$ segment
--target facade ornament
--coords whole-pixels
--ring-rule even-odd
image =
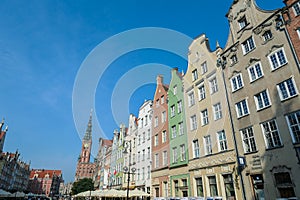
[[[267,53],[268,54],[265,54],[266,57],[272,52],[276,49],[278,49],[284,46],[284,44],[279,44],[281,45],[273,45]]]

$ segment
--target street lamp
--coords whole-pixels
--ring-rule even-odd
[[[131,159],[132,147],[131,140],[127,141],[124,141],[123,148],[124,146],[124,150],[123,152],[125,155],[128,154],[128,149],[129,151],[129,156],[128,163],[128,167],[126,166],[123,167],[124,173],[124,174],[128,174],[127,183],[127,198],[125,199],[129,200],[129,192],[130,178],[130,174],[134,174],[136,170],[135,166],[134,168],[133,166],[131,170],[131,165],[134,163],[131,163]]]

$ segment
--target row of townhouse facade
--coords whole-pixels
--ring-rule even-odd
[[[17,150],[15,153],[7,152],[3,152],[3,149],[7,132],[8,132],[8,127],[7,125],[5,129],[4,127],[4,119],[0,124],[0,189],[12,192],[21,191],[19,192],[27,191],[27,188],[29,180],[30,168],[30,164],[25,162],[20,159],[20,154]]]
[[[138,118],[130,114],[128,129],[121,125],[119,130],[115,130],[109,153],[104,153],[110,160],[106,178],[106,187],[123,189],[130,188],[139,188],[157,198],[184,197],[212,197],[222,199],[268,199],[300,197],[300,181],[297,177],[300,171],[300,75],[299,55],[300,51],[300,4],[299,0],[285,0],[286,7],[271,11],[260,10],[254,0],[234,0],[226,16],[229,22],[229,36],[224,49],[217,44],[215,51],[210,49],[208,38],[203,34],[194,39],[189,49],[187,70],[185,74],[179,73],[177,68],[172,69],[170,85],[164,84],[163,75],[158,75],[156,89],[153,100],[145,101],[139,110]]]

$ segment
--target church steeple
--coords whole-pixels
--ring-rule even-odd
[[[90,140],[91,140],[92,136],[92,110],[91,110],[89,119],[87,127],[83,140],[87,141]]]

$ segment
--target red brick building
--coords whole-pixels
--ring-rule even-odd
[[[49,197],[54,197],[59,195],[59,191],[60,183],[63,182],[62,174],[62,170],[54,170],[36,169],[32,169],[30,173],[28,188],[28,191],[35,194],[43,194]]]
[[[78,181],[79,179],[88,178],[93,178],[95,170],[95,163],[91,163],[90,160],[92,144],[92,115],[91,113],[89,120],[86,132],[82,141],[82,146],[80,155],[78,159],[75,177],[75,181]]]
[[[168,85],[163,84],[163,78],[160,74],[157,78],[157,83],[156,90],[153,101],[152,130],[152,171],[151,169],[152,175],[152,193],[154,197],[159,197],[163,196],[165,190],[169,190],[168,181],[169,183],[169,170],[168,166],[169,162],[169,141],[168,118],[168,110],[167,99]]]
[[[298,63],[299,65],[300,53],[300,1],[298,0],[284,0],[286,7],[283,11],[283,17],[285,21],[287,30],[289,34],[293,47],[294,45],[296,56],[297,54],[298,59]]]

